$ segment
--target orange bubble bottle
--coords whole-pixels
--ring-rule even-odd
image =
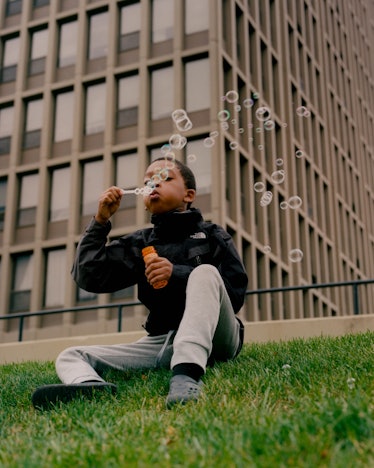
[[[158,257],[158,254],[153,246],[147,246],[142,249],[142,253],[145,264],[147,265],[150,259],[157,257]],[[168,280],[162,280],[157,282],[152,285],[154,289],[160,289],[164,287],[168,284]]]

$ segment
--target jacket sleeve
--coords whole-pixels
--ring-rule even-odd
[[[243,305],[248,284],[248,277],[244,265],[235,246],[232,238],[224,229],[217,225],[217,239],[222,249],[221,253],[222,257],[218,265],[218,269],[223,279],[235,313],[237,313]]]
[[[133,246],[124,238],[107,243],[107,237],[111,228],[110,221],[104,226],[98,223],[93,219],[87,227],[77,247],[75,258],[71,273],[73,278],[79,287],[87,291],[97,293],[113,292],[130,286],[137,283],[140,270],[139,265],[139,256]]]

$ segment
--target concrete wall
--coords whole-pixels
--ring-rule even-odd
[[[245,327],[245,343],[257,342],[280,341],[298,338],[308,338],[320,336],[340,336],[346,334],[374,331],[374,315],[362,315],[358,316],[288,320],[261,322],[246,322]],[[144,335],[144,331],[134,332],[114,333],[76,337],[48,339],[44,340],[19,342],[0,344],[0,364],[14,363],[26,361],[53,361],[62,350],[71,346],[98,344],[109,344],[128,343],[134,341]]]

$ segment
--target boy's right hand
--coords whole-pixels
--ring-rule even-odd
[[[99,199],[98,208],[95,218],[96,221],[101,224],[105,224],[110,218],[117,210],[119,208],[123,193],[122,189],[116,186],[112,186],[102,193]]]

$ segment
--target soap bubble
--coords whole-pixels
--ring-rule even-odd
[[[258,108],[255,113],[256,117],[259,121],[264,122],[270,119],[271,115],[271,113],[270,109],[264,106]]]
[[[191,121],[188,116],[186,111],[183,109],[177,109],[172,112],[172,118],[178,130],[178,131],[183,132],[190,130],[193,126]]]
[[[262,151],[264,148],[264,146],[262,145],[258,145],[258,150]]]
[[[298,158],[302,158],[304,156],[304,152],[302,150],[298,150],[295,152],[295,156]]]
[[[174,134],[170,136],[169,141],[170,146],[175,149],[181,149],[186,145],[187,141],[187,139],[183,136],[179,134]]]
[[[225,131],[229,129],[229,125],[228,122],[224,121],[225,122],[221,122],[220,127],[221,125],[221,129]]]
[[[258,100],[260,98],[260,94],[256,92],[255,91],[252,95],[252,96],[254,100]]]
[[[236,111],[239,112],[241,111],[241,106],[240,105],[236,105],[235,108]]]
[[[226,96],[226,98],[227,102],[232,103],[236,102],[239,98],[239,94],[234,90],[231,90],[227,92],[225,96]]]
[[[270,253],[271,251],[271,247],[269,245],[265,245],[263,248],[264,253]]]
[[[187,157],[187,161],[188,163],[192,163],[196,162],[197,158],[198,157],[194,154],[189,154]]]
[[[209,133],[209,137],[214,138],[218,137],[219,136],[219,132],[217,131],[213,131]]]
[[[230,112],[226,110],[222,110],[218,112],[217,116],[218,120],[222,122],[226,121],[230,119]]]
[[[230,142],[229,145],[230,149],[234,150],[238,148],[239,145],[238,142],[234,141],[232,142]]]
[[[254,103],[253,99],[249,98],[246,98],[243,102],[243,106],[246,108],[250,108],[252,107]]]
[[[291,209],[295,209],[299,208],[302,204],[302,200],[299,196],[295,195],[295,196],[290,197],[288,201],[288,204]]]
[[[281,169],[276,171],[275,171],[271,174],[271,178],[274,184],[280,184],[284,182],[285,176],[285,171]]]
[[[272,192],[270,191],[265,191],[260,200],[260,206],[264,207],[265,206],[269,205],[271,203],[273,196]]]
[[[259,192],[263,192],[265,189],[265,184],[262,182],[256,182],[253,187],[254,189],[254,191]]]
[[[238,132],[241,134],[244,133],[244,128],[239,128]]]
[[[264,128],[268,131],[270,131],[274,129],[275,127],[275,122],[272,120],[268,120],[264,122]]]
[[[289,206],[289,205],[287,201],[283,201],[280,203],[280,207],[282,210],[286,210]]]
[[[288,257],[291,262],[295,263],[300,262],[303,258],[303,254],[302,250],[298,249],[293,249],[289,251],[289,253]]]
[[[304,106],[299,106],[296,110],[296,114],[301,117],[309,117],[310,115],[310,111]]]
[[[279,167],[283,166],[284,162],[282,158],[277,158],[275,161],[275,165]]]
[[[347,379],[347,385],[350,390],[352,390],[355,386],[355,379],[352,377],[351,377]]]
[[[209,148],[210,148],[214,146],[215,142],[214,138],[208,137],[204,139],[203,143],[204,147]]]

